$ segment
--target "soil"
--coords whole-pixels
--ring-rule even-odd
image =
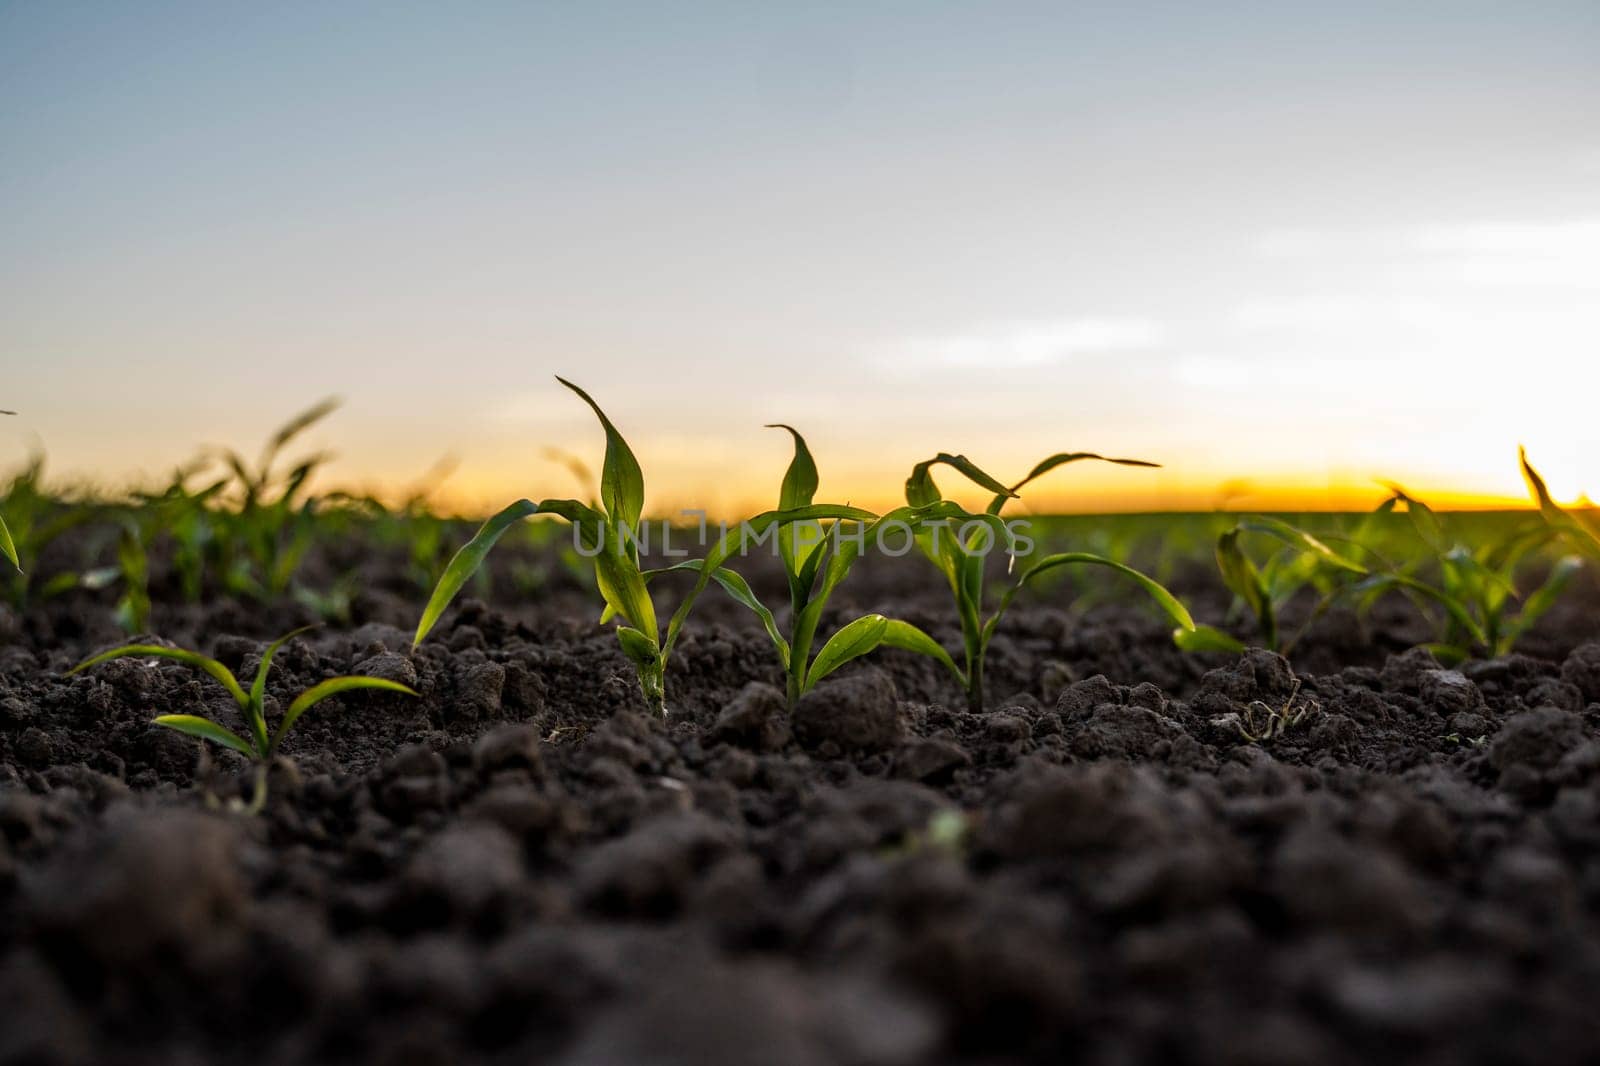
[[[1600,1033],[1600,642],[1600,591],[1586,582],[1510,656],[1446,669],[1414,646],[1429,633],[1402,602],[1363,625],[1336,613],[1314,626],[1290,662],[1268,652],[1195,658],[1173,650],[1165,626],[1131,604],[1073,613],[1044,595],[1018,605],[994,642],[989,710],[976,715],[930,662],[892,651],[845,669],[787,713],[774,654],[750,616],[716,595],[697,614],[670,668],[667,720],[643,707],[628,665],[579,588],[557,577],[531,602],[493,585],[488,602],[464,600],[414,655],[407,639],[422,597],[376,572],[353,603],[351,623],[291,641],[273,673],[271,713],[303,688],[335,673],[366,672],[414,684],[423,698],[360,692],[320,706],[292,734],[259,818],[225,809],[249,787],[244,762],[148,723],[154,713],[231,714],[221,688],[175,664],[125,659],[67,678],[72,663],[123,640],[105,600],[87,595],[0,617],[0,1054],[5,1063],[312,1063],[811,1064],[1593,1062]],[[295,603],[178,606],[158,590],[154,632],[249,670],[268,639],[308,618]],[[864,609],[892,610],[958,646],[931,570],[866,566],[839,594],[836,622]],[[1226,602],[1200,570],[1180,581],[1204,620],[1220,622]],[[1238,725],[1286,708],[1293,724],[1271,739],[1246,741]]]

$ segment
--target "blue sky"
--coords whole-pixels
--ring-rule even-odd
[[[1209,506],[1226,482],[1249,481],[1255,506],[1279,498],[1343,500],[1385,475],[1435,493],[1519,494],[1514,447],[1525,440],[1560,494],[1600,493],[1600,439],[1593,416],[1600,332],[1600,7],[1591,3],[854,5],[15,4],[0,5],[0,405],[19,409],[0,442],[18,455],[42,439],[57,470],[112,479],[163,472],[204,442],[253,443],[291,412],[333,392],[348,402],[322,432],[346,480],[399,483],[452,452],[462,501],[568,489],[542,445],[599,452],[589,414],[552,381],[558,371],[590,388],[634,442],[660,502],[734,506],[766,495],[781,473],[787,443],[760,424],[783,419],[807,432],[831,493],[881,503],[917,458],[957,449],[1004,475],[1060,448],[1091,448],[1161,460],[1164,470],[1062,473],[1040,495],[1050,505]]]

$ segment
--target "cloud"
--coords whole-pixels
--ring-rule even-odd
[[[990,324],[964,333],[943,336],[918,338],[888,346],[877,361],[885,368],[922,370],[941,367],[959,368],[1028,369],[1057,365],[1078,356],[1150,351],[1162,347],[1166,332],[1160,323],[1147,319],[1111,317],[1082,317],[1076,318]]]
[[[1257,253],[1269,259],[1359,262],[1373,264],[1394,280],[1442,282],[1480,287],[1572,289],[1600,289],[1600,216],[1580,216],[1550,220],[1492,220],[1347,230],[1285,229],[1266,232],[1257,243]]]

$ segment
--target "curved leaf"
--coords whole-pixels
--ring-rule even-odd
[[[1596,559],[1600,559],[1600,535],[1556,504],[1551,496],[1543,479],[1531,465],[1524,449],[1519,447],[1519,458],[1523,476],[1539,506],[1540,511],[1546,522],[1566,534],[1580,551]]]
[[[777,428],[785,430],[793,437],[794,455],[786,471],[780,490],[779,510],[788,510],[811,505],[819,483],[819,476],[814,460],[802,435],[791,426],[784,424],[769,424],[763,428]]]
[[[1408,590],[1438,603],[1454,621],[1466,631],[1478,645],[1487,645],[1489,641],[1481,626],[1468,609],[1460,600],[1437,588],[1403,574],[1375,574],[1351,587],[1358,595],[1395,588]]]
[[[442,574],[420,618],[413,641],[414,648],[426,637],[455,596],[482,564],[488,553],[504,533],[517,522],[539,512],[540,506],[523,498],[508,506],[485,522],[471,539],[454,555]]]
[[[264,698],[266,682],[272,660],[279,649],[290,640],[314,629],[318,628],[320,624],[313,624],[292,630],[271,643],[262,655],[250,692],[250,702],[253,707],[260,709]]]
[[[1137,570],[1107,557],[1085,552],[1068,552],[1049,555],[1030,566],[1004,595],[999,609],[989,623],[990,630],[1016,594],[1030,582],[1043,574],[1060,567],[1074,565],[1095,565],[1110,568],[1134,580],[1157,604],[1177,626],[1186,631],[1196,630],[1197,626],[1186,607],[1168,590],[1158,582]]]
[[[1436,513],[1426,504],[1410,495],[1398,484],[1386,481],[1381,483],[1391,492],[1390,500],[1406,503],[1408,515],[1420,539],[1437,554],[1442,554],[1449,549],[1449,541],[1441,521]]]
[[[925,655],[935,659],[947,667],[964,689],[966,685],[965,673],[943,647],[923,630],[909,623],[895,619],[888,619],[881,640],[882,645]]]
[[[779,652],[785,671],[790,666],[790,645],[780,630],[774,615],[759,599],[742,576],[724,565],[713,571],[712,578],[732,599],[746,607],[757,615],[770,639]],[[644,577],[648,580],[657,574],[672,571],[698,572],[702,565],[702,560],[687,560],[665,570],[645,572]]]
[[[663,659],[669,658],[683,624],[697,599],[711,579],[711,575],[737,552],[743,550],[751,535],[760,536],[774,525],[807,520],[845,520],[863,522],[872,521],[876,516],[870,511],[848,506],[823,504],[788,510],[767,511],[744,521],[723,535],[702,560],[703,564],[694,586],[670,618],[663,647]]]
[[[1176,646],[1182,650],[1189,652],[1241,652],[1246,650],[1246,645],[1229,634],[1208,625],[1201,624],[1189,631],[1180,627],[1173,631],[1173,639]]]
[[[22,571],[19,558],[15,544],[9,530],[2,519],[0,519],[0,553],[20,572]]]
[[[1584,564],[1578,556],[1566,556],[1556,561],[1545,581],[1523,601],[1522,607],[1503,648],[1495,650],[1497,654],[1508,654],[1511,650],[1511,644],[1553,606],[1570,580]]]
[[[941,452],[932,459],[916,464],[906,482],[905,489],[907,503],[912,506],[925,506],[939,502],[943,497],[931,476],[931,466],[942,464],[950,466],[982,488],[1003,497],[1011,497],[1016,495],[1011,489],[978,467],[965,456]]]
[[[128,645],[101,653],[80,663],[67,672],[69,676],[110,660],[128,657],[155,657],[177,661],[206,673],[222,684],[240,707],[248,712],[249,698],[231,672],[220,662],[187,650],[155,645]]]
[[[1256,619],[1263,638],[1268,646],[1276,650],[1278,644],[1276,606],[1266,577],[1245,554],[1238,540],[1243,529],[1237,526],[1219,536],[1216,548],[1216,558],[1221,576],[1226,587],[1243,600]]]
[[[323,681],[302,693],[290,705],[272,738],[269,751],[274,751],[301,716],[317,704],[328,698],[349,691],[363,689],[375,689],[399,692],[413,696],[419,696],[417,692],[404,684],[381,678],[366,676],[342,676]]]
[[[889,625],[889,619],[880,614],[869,614],[850,622],[834,634],[819,651],[808,669],[803,691],[809,690],[825,677],[848,662],[871,652],[881,644]]]
[[[1016,497],[1026,485],[1065,464],[1084,460],[1101,461],[1119,465],[1152,468],[1158,468],[1160,464],[1141,460],[1109,457],[1089,452],[1056,453],[1038,463],[1026,477],[1012,485],[1007,494],[997,494],[988,506],[988,513],[999,515],[1007,499]]]
[[[189,735],[211,741],[236,751],[252,759],[257,759],[262,756],[242,738],[231,731],[204,718],[188,715],[165,715],[152,719],[153,723]]]
[[[601,498],[611,523],[637,528],[643,508],[644,482],[640,465],[621,434],[588,393],[568,380],[557,376],[558,382],[577,394],[591,409],[603,426],[607,440],[601,475]]]
[[[1339,554],[1318,538],[1309,533],[1281,520],[1263,516],[1255,516],[1238,522],[1238,529],[1270,535],[1289,545],[1311,553],[1334,566],[1363,575],[1369,573],[1367,568]]]

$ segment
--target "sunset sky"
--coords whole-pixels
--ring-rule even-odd
[[[1054,450],[1091,449],[1161,461],[1162,470],[1062,471],[1031,495],[1034,509],[1343,506],[1375,502],[1379,476],[1446,503],[1522,500],[1517,443],[1522,441],[1563,500],[1600,490],[1600,4],[1529,3],[725,4],[0,3],[0,406],[22,412],[0,426],[0,468],[42,444],[56,473],[113,484],[162,475],[204,443],[256,444],[293,412],[331,393],[347,402],[309,441],[336,449],[334,482],[393,487],[456,455],[447,501],[462,508],[575,491],[569,474],[542,453],[557,444],[598,462],[602,439],[587,410],[552,379],[558,372],[588,387],[634,444],[658,507],[736,508],[773,502],[789,441],[762,423],[788,421],[807,434],[822,470],[824,498],[890,503],[913,461],[954,450],[1009,478]]]

